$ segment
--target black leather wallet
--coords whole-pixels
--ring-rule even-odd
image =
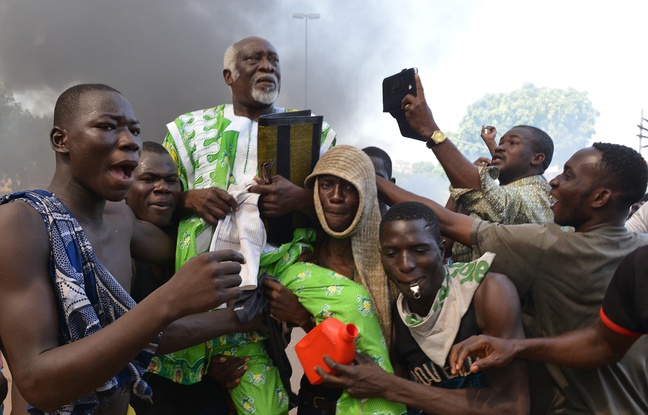
[[[408,94],[415,96],[417,95],[415,80],[414,76],[417,71],[416,68],[404,69],[400,72],[384,79],[382,84],[383,92],[383,112],[388,112],[397,120],[401,134],[405,137],[416,139],[422,141],[427,141],[428,137],[423,137],[414,131],[410,126],[406,119],[405,114],[401,107],[402,100]]]

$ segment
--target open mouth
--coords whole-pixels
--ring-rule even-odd
[[[407,281],[399,280],[398,282],[401,284],[408,285],[406,286],[418,285],[422,283],[425,278],[425,276],[423,276]]]
[[[549,195],[549,199],[550,207],[552,207],[556,205],[559,201],[555,196],[551,195]]]
[[[127,180],[131,179],[133,175],[134,167],[126,165],[121,165],[119,166],[115,166],[111,167],[111,171],[118,177],[123,180]]]
[[[109,169],[112,175],[120,181],[129,185],[131,185],[134,178],[134,171],[138,163],[135,161],[128,160],[124,160],[120,162],[112,165]]]

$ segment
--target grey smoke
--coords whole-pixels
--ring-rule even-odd
[[[320,19],[308,22],[308,107],[328,120],[338,134],[339,142],[361,146],[378,145],[402,161],[435,160],[422,145],[401,137],[394,119],[381,112],[381,79],[407,67],[418,66],[442,128],[453,129],[459,124],[462,109],[488,92],[503,92],[529,82],[558,87],[601,88],[605,91],[593,95],[594,105],[603,113],[599,124],[611,132],[603,140],[613,139],[621,125],[635,126],[640,110],[638,106],[613,114],[614,121],[605,120],[607,113],[602,106],[618,107],[629,102],[627,96],[607,99],[605,93],[629,90],[621,84],[636,79],[635,70],[623,61],[629,42],[643,40],[632,33],[641,33],[641,2],[616,7],[594,6],[591,2],[576,1],[568,7],[558,0],[528,5],[512,1],[480,2],[473,0],[444,1],[440,0],[134,0],[0,0],[0,82],[34,113],[50,117],[55,98],[66,88],[80,82],[104,82],[122,91],[132,103],[143,126],[143,139],[161,141],[165,133],[165,125],[181,113],[230,101],[230,93],[222,79],[222,56],[228,44],[252,34],[268,38],[281,53],[282,89],[277,105],[298,108],[304,107],[304,20],[292,18],[294,12],[320,13]],[[613,81],[596,72],[603,58],[614,60],[627,74]],[[615,12],[637,22],[629,22],[622,33],[601,31]],[[551,85],[553,73],[561,74],[582,64],[586,68],[557,85]],[[43,140],[43,150],[33,156],[53,159],[45,130],[42,137],[22,138]],[[564,33],[556,44],[547,41],[549,33]],[[646,90],[646,82],[632,83],[636,94]],[[504,11],[513,13],[514,19],[497,20]],[[479,35],[466,38],[466,32],[477,27]],[[566,53],[561,45],[575,43]],[[6,144],[0,151],[13,151]],[[634,139],[634,132],[622,135]],[[631,119],[621,122],[621,114]],[[637,61],[635,68],[646,68]],[[505,75],[492,76],[495,70]]]
[[[227,46],[244,36],[257,35],[270,39],[280,52],[283,80],[278,105],[296,108],[304,107],[304,20],[292,18],[293,12],[317,12],[321,19],[308,21],[308,107],[325,118],[337,132],[340,142],[361,145],[383,145],[398,137],[398,129],[388,115],[381,112],[381,81],[385,77],[421,60],[409,54],[405,35],[401,36],[413,22],[419,2],[399,4],[390,1],[348,2],[254,1],[145,1],[3,0],[0,4],[0,81],[35,114],[51,117],[54,100],[67,87],[80,82],[99,82],[108,84],[122,91],[132,103],[142,123],[144,140],[162,141],[165,133],[165,124],[181,113],[230,101],[230,93],[222,79],[222,56]],[[362,125],[387,119],[393,130],[382,136],[363,131]],[[426,41],[428,29],[422,28],[417,48],[426,49],[426,59],[433,56],[435,48],[431,38]],[[41,157],[52,157],[51,150],[44,144]],[[45,133],[37,139],[47,142]]]

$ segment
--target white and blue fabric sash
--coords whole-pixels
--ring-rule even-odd
[[[97,258],[81,226],[59,199],[50,192],[43,190],[15,192],[0,198],[0,205],[19,199],[29,204],[41,214],[49,235],[50,249],[49,269],[57,306],[59,326],[59,344],[64,345],[89,336],[111,323],[135,306],[135,302]],[[67,414],[80,415],[91,414],[104,399],[118,391],[125,394],[132,385],[132,392],[143,399],[150,399],[152,392],[150,388],[142,378],[155,351],[161,334],[143,350],[119,374],[91,393],[59,409],[53,414]],[[30,406],[30,413],[39,415],[44,413]]]

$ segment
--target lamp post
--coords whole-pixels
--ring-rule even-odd
[[[307,88],[308,90],[307,76],[308,66],[307,68],[308,54],[308,19],[319,19],[321,14],[315,13],[293,13],[293,18],[300,19],[304,19],[305,23],[305,64],[304,87],[304,109],[307,109],[308,106],[307,101]]]

